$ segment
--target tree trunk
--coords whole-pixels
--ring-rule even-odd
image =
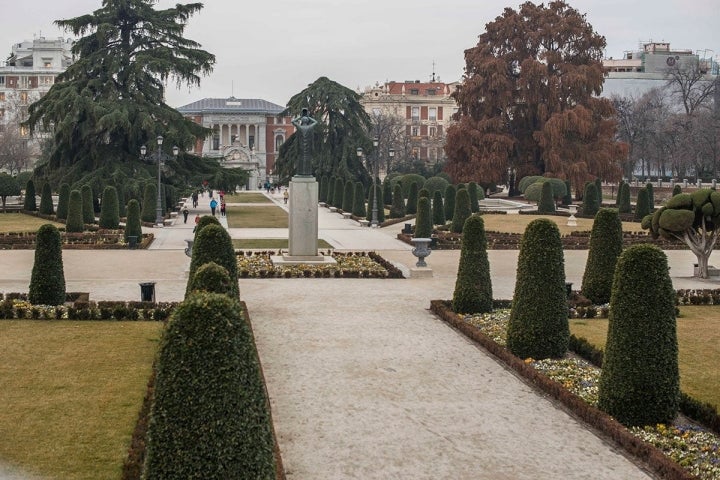
[[[698,272],[697,277],[705,279],[709,278],[708,269],[709,258],[709,254],[696,254],[697,259],[698,263]]]

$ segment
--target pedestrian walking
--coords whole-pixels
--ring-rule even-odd
[[[195,232],[198,226],[200,221],[200,217],[199,214],[196,214],[194,222],[195,222],[195,227],[193,229],[193,233]]]
[[[182,212],[184,219],[184,223],[186,224],[188,219],[189,213],[189,211],[186,205],[183,208]]]
[[[215,212],[218,205],[218,204],[217,200],[213,198],[210,202],[210,206],[212,215],[215,216]]]
[[[287,189],[285,189],[283,193],[284,204],[287,204],[288,202],[289,197],[289,193]]]
[[[199,195],[197,191],[195,191],[192,195],[193,207],[196,208],[197,208]]]
[[[224,201],[222,201],[220,207],[221,216],[224,217],[225,217],[226,213],[226,205]]]

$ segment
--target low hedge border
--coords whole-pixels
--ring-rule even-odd
[[[559,383],[550,379],[498,344],[475,327],[463,321],[450,307],[450,301],[432,300],[430,310],[454,328],[481,346],[517,373],[531,385],[559,402],[574,416],[580,419],[644,464],[660,477],[666,480],[690,480],[694,478],[680,466],[668,458],[657,449],[633,435],[621,424],[608,415],[596,408],[591,406],[579,397],[571,393]]]
[[[9,320],[18,319],[41,320],[126,321],[166,321],[178,303],[176,302],[144,302],[104,301],[94,302],[83,299],[70,301],[60,306],[30,305],[27,300],[27,294],[6,294],[4,299],[0,303],[0,319]]]
[[[61,229],[61,240],[63,249],[126,249],[130,246],[125,242],[123,232],[116,230],[104,230],[90,231],[78,233],[68,233]],[[0,249],[8,250],[29,249],[34,249],[36,242],[36,232],[11,232],[7,233],[0,233]],[[154,233],[143,234],[142,240],[137,243],[136,249],[147,249],[154,239]]]

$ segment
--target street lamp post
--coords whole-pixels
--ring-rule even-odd
[[[161,190],[161,169],[163,160],[168,156],[162,153],[161,149],[163,141],[163,136],[158,136],[156,140],[158,148],[150,156],[150,158],[154,158],[158,165],[157,174],[157,189],[156,212],[156,226],[164,226],[163,218],[163,214]],[[144,144],[140,150],[142,158],[144,158],[147,152],[147,148]],[[177,157],[179,150],[177,146],[173,146],[173,156]]]

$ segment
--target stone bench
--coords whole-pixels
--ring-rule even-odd
[[[175,219],[178,215],[178,212],[176,211],[172,211],[174,212],[170,212],[170,215],[171,219]]]
[[[342,214],[343,218],[347,219],[351,219],[352,215],[350,212],[343,212]]]
[[[335,212],[337,211],[337,207],[331,207],[333,206],[329,207],[330,212]]]
[[[361,226],[365,227],[369,226],[370,222],[369,221],[365,219],[362,219],[357,222],[359,222]]]

